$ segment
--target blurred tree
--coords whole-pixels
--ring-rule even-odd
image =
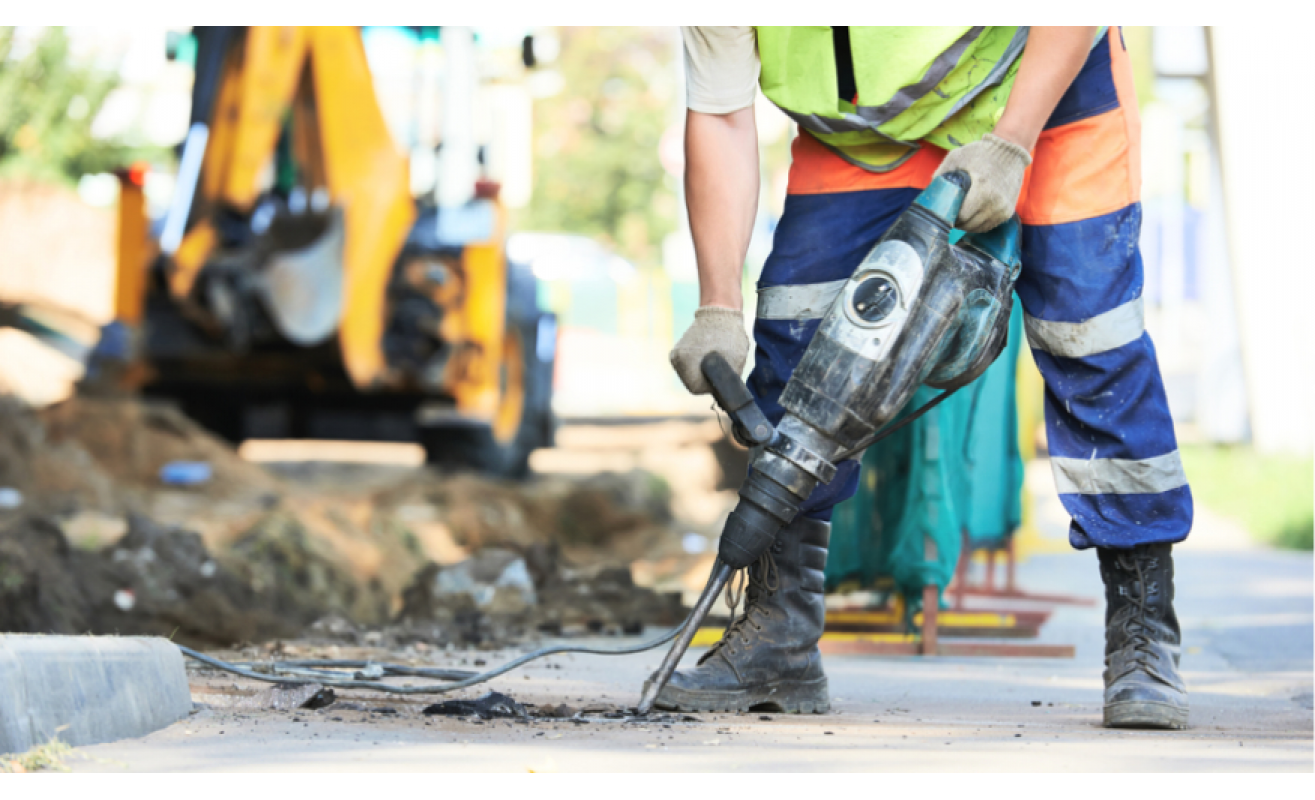
[[[115,75],[78,64],[70,58],[69,38],[61,28],[51,27],[42,31],[25,53],[18,53],[14,27],[0,27],[0,177],[23,177],[42,181],[71,182],[84,174],[110,171],[145,153],[120,142],[95,139],[91,132],[92,124],[107,96],[118,83]]]
[[[565,84],[559,93],[536,101],[534,119],[534,189],[531,204],[514,220],[520,229],[570,232],[595,237],[643,268],[659,264],[662,238],[675,229],[677,202],[671,181],[658,160],[658,144],[664,130],[672,123],[677,76],[673,59],[677,52],[674,28],[573,27],[559,29],[561,55],[554,65]]]

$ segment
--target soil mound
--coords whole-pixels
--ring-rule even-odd
[[[197,424],[172,405],[127,398],[89,398],[79,397],[42,409],[39,413],[48,441],[57,446],[65,445],[82,448],[103,474],[111,476],[119,486],[143,489],[161,487],[161,468],[174,461],[205,462],[210,468],[213,476],[204,483],[204,491],[211,496],[270,493],[279,490],[278,482],[262,468],[241,458],[232,447]]]
[[[235,451],[171,406],[122,398],[76,398],[36,411],[15,398],[0,396],[0,485],[15,488],[23,493],[25,507],[30,511],[64,513],[86,508],[118,514],[141,509],[151,491],[166,487],[159,474],[164,466],[175,461],[206,462],[212,475],[198,490],[213,499],[272,497],[279,489],[278,481],[259,466],[242,460]]]
[[[295,634],[301,626],[273,611],[262,598],[233,573],[210,556],[196,533],[156,525],[142,516],[131,515],[127,534],[115,545],[91,552],[70,546],[56,519],[34,515],[22,518],[0,530],[0,630],[60,634],[92,633],[165,636],[192,646],[222,646]]]
[[[263,467],[250,463],[171,406],[123,398],[75,398],[39,411],[0,396],[0,487],[17,490],[20,502],[0,511],[0,631],[155,634],[206,647],[310,634],[343,641],[364,641],[363,637],[493,646],[544,633],[635,633],[646,624],[676,624],[684,614],[678,597],[635,585],[630,565],[637,560],[685,558],[666,482],[642,470],[516,483],[428,470],[309,464]],[[164,484],[160,469],[177,461],[204,462],[210,479],[188,488]]]

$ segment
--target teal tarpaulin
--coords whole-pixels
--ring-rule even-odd
[[[1016,396],[1016,368],[1023,331],[1020,305],[1015,299],[1007,348],[985,374],[918,420],[869,449],[863,456],[863,470],[857,495],[835,508],[826,577],[828,590],[852,581],[869,588],[888,577],[913,610],[920,606],[923,586],[933,584],[944,590],[953,575],[965,533],[974,548],[1002,544],[1021,523],[1022,460],[1020,456]],[[906,410],[914,410],[937,396],[940,390],[921,387]]]

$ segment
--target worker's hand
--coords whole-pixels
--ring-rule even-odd
[[[696,310],[694,322],[676,344],[669,357],[672,364],[685,387],[693,394],[709,394],[711,389],[701,370],[701,362],[708,353],[719,352],[738,375],[742,372],[746,362],[750,343],[745,332],[742,311],[716,306],[705,306]]]
[[[1021,190],[1025,169],[1032,162],[1027,150],[1017,144],[992,134],[987,134],[984,138],[950,152],[936,171],[935,176],[957,170],[966,171],[971,179],[971,185],[962,205],[955,227],[968,232],[981,232],[989,230],[1004,222],[1013,215]]]

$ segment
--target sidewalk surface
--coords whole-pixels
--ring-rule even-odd
[[[1189,544],[1175,550],[1179,615],[1184,629],[1183,671],[1191,693],[1190,730],[1176,732],[1116,731],[1101,729],[1103,607],[1057,607],[1039,641],[1076,645],[1076,659],[918,658],[828,657],[833,710],[828,715],[698,715],[697,721],[477,722],[419,714],[426,702],[341,691],[338,705],[312,712],[248,712],[224,706],[222,693],[243,694],[254,687],[241,679],[193,683],[193,695],[207,707],[169,728],[139,739],[80,749],[84,758],[69,762],[74,770],[339,771],[769,770],[934,771],[1205,770],[1312,771],[1312,555],[1259,550],[1205,515]],[[562,657],[531,665],[488,685],[527,703],[634,706],[643,679],[661,660],[660,651],[622,658]],[[1101,597],[1101,586],[1093,553],[1055,552],[1031,557],[1019,566],[1019,583],[1028,590]],[[1046,537],[1063,537],[1051,509],[1040,508]],[[494,666],[507,654],[477,654]],[[476,697],[483,687],[457,694]],[[397,713],[371,713],[384,705]]]

